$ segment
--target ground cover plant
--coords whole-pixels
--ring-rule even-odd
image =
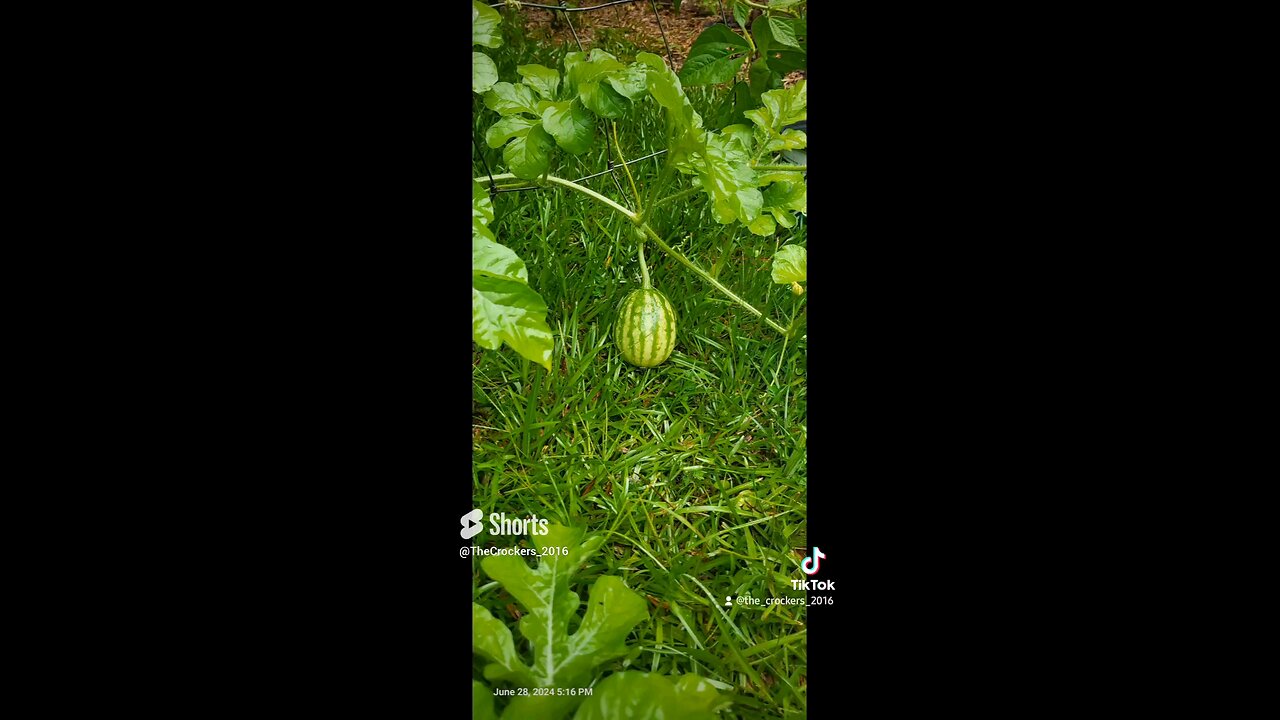
[[[806,716],[804,607],[724,605],[727,597],[803,597],[790,586],[805,552],[806,443],[805,302],[807,225],[803,170],[777,161],[778,150],[803,146],[803,134],[784,127],[803,117],[804,84],[760,92],[760,105],[742,111],[748,122],[731,122],[732,85],[716,83],[685,89],[663,58],[616,43],[585,52],[524,41],[518,10],[488,15],[476,7],[472,36],[492,64],[473,64],[475,159],[473,163],[473,496],[481,512],[551,519],[551,535],[475,537],[477,545],[572,548],[568,558],[489,557],[473,561],[474,717],[617,717],[618,707],[631,707],[645,717],[765,718]],[[646,288],[660,292],[676,325],[661,360],[634,357],[617,339],[628,297]],[[552,686],[591,688],[591,695],[493,696],[493,690]],[[576,654],[566,649],[588,635],[602,641]],[[621,171],[586,177],[640,158]]]

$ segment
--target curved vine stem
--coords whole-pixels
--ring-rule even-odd
[[[652,288],[652,286],[645,259],[644,248],[644,239],[641,237],[639,244],[639,259],[643,280],[643,288],[647,290]]]
[[[781,326],[721,283],[682,254],[665,243],[647,223],[641,222],[636,213],[591,189],[565,179],[546,174],[545,180],[580,192],[610,207],[624,215],[664,251],[739,305],[785,336],[789,333],[788,329]],[[475,177],[475,181],[484,184],[488,182],[516,178],[512,172],[498,175]]]
[[[766,316],[759,310],[730,290],[683,255],[666,244],[646,223],[639,226],[642,231],[653,240],[663,250],[732,300],[762,320],[771,327],[784,335],[788,335],[788,330]]]

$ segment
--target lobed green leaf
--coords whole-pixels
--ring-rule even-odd
[[[522,112],[538,115],[536,104],[538,100],[532,88],[522,84],[516,84],[503,81],[494,84],[490,90],[486,92],[484,97],[486,106],[504,116]]]
[[[627,110],[627,100],[605,81],[588,81],[578,84],[579,98],[584,106],[600,117],[617,118],[623,116]]]
[[[511,249],[492,240],[482,237],[473,236],[473,272],[499,277],[503,277],[517,280],[528,283],[528,273],[524,262]]]
[[[807,280],[807,252],[804,247],[795,245],[787,245],[777,251],[773,258],[771,276],[774,282],[780,284],[786,284]]]
[[[494,708],[494,697],[491,690],[481,682],[473,680],[472,701],[472,720],[498,720]]]
[[[538,293],[522,281],[513,278],[493,276],[480,272],[473,272],[473,340],[482,347],[495,351],[504,342],[522,356],[542,365],[549,371],[554,343],[551,331],[546,322],[547,306]]]
[[[579,100],[566,101],[548,104],[542,113],[542,126],[555,140],[562,149],[573,154],[580,154],[590,148],[595,136],[595,120]]]
[[[473,226],[473,239],[484,238],[494,242],[495,238],[492,232],[487,226],[495,218],[490,198],[485,188],[473,179]]]
[[[544,99],[554,101],[560,84],[560,75],[556,70],[535,64],[517,66],[517,71],[524,79],[524,83],[535,90]]]
[[[766,144],[766,150],[770,152],[785,150],[804,149],[807,145],[807,134],[803,131],[790,129],[784,131],[778,136],[770,139]]]
[[[535,124],[525,134],[514,137],[504,148],[503,153],[504,160],[512,172],[518,177],[529,180],[535,179],[545,173],[549,168],[551,152],[555,143],[549,134],[539,124]]]
[[[486,143],[492,148],[502,147],[507,141],[514,137],[520,137],[526,135],[529,131],[538,121],[521,114],[502,117],[486,131],[485,136]]]
[[[692,674],[681,675],[674,683],[671,678],[661,675],[631,671],[615,673],[596,685],[591,696],[583,702],[572,720],[613,720],[617,718],[632,720],[716,720],[718,711],[729,704],[707,680]]]
[[[788,89],[779,89],[763,93],[761,97],[763,107],[743,113],[746,118],[769,132],[771,136],[777,136],[782,127],[807,118],[807,81],[802,79]]]

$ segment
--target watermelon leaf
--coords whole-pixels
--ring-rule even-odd
[[[780,284],[807,281],[807,252],[804,247],[795,245],[787,245],[776,252],[773,258],[771,275],[773,282]]]
[[[546,319],[547,307],[540,295],[529,286],[526,265],[513,250],[496,242],[492,230],[487,226],[493,221],[494,215],[490,198],[482,186],[473,179],[473,341],[482,347],[496,351],[504,342],[525,358],[539,363],[549,370],[554,340]]]
[[[631,671],[613,673],[595,687],[592,694],[575,713],[572,720],[610,720],[617,718],[680,720],[716,720],[718,711],[728,706],[729,702],[720,696],[713,685],[705,679],[693,674],[682,675],[675,679],[661,675]]]
[[[511,555],[484,557],[480,566],[527,610],[517,626],[530,647],[528,665],[520,658],[511,631],[485,608],[473,602],[473,651],[489,662],[483,670],[489,680],[509,680],[517,686],[569,688],[590,686],[596,666],[627,654],[626,637],[637,624],[648,617],[646,602],[617,576],[601,576],[590,586],[584,616],[577,617],[583,600],[569,588],[570,580],[585,560],[599,549],[604,539],[598,535],[583,539],[584,531],[548,523],[546,534],[529,536],[540,553],[546,548],[569,549],[568,556],[553,551],[539,557],[537,568],[530,568],[524,557]],[[583,696],[516,695],[502,715],[512,718],[563,718],[583,701]],[[581,619],[574,633],[569,633],[570,619]]]
[[[481,682],[473,680],[472,711],[472,720],[498,720],[494,710],[494,697],[491,690]]]
[[[521,355],[542,365],[550,372],[551,353],[554,343],[551,331],[545,320],[547,307],[539,294],[522,281],[507,277],[495,276],[480,272],[473,272],[473,339],[479,345],[488,349],[496,349],[504,342]]]

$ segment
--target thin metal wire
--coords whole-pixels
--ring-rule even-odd
[[[567,4],[565,0],[561,0],[561,8],[562,16],[569,26],[580,52],[585,52],[585,51],[577,34],[572,22],[567,14]]]
[[[579,183],[585,180],[591,179],[607,173],[614,172],[622,166],[620,164],[618,167],[614,167],[600,172],[589,175],[574,181],[575,183]],[[650,154],[627,162],[628,165],[636,163],[656,156],[667,152],[667,150],[663,149]]]
[[[669,62],[673,71],[674,71],[675,67],[674,59],[664,31],[659,13],[656,4],[656,0],[649,0],[654,13],[664,44]]]
[[[475,129],[473,125],[473,146],[480,157],[485,168],[486,173],[489,178],[489,189],[491,198],[495,193],[494,182],[487,160],[484,156],[483,152],[478,143],[475,136]]]
[[[572,182],[578,183],[601,176],[606,174],[615,172],[621,168],[621,164],[613,165],[611,158],[609,162],[610,167],[603,171],[579,178]],[[493,192],[515,192],[542,188],[545,186],[532,185],[519,187],[495,189]],[[627,165],[634,164],[657,156],[668,151],[663,149],[642,157],[627,161]],[[621,191],[620,181],[618,181],[619,189]],[[617,175],[613,178],[617,181]]]

